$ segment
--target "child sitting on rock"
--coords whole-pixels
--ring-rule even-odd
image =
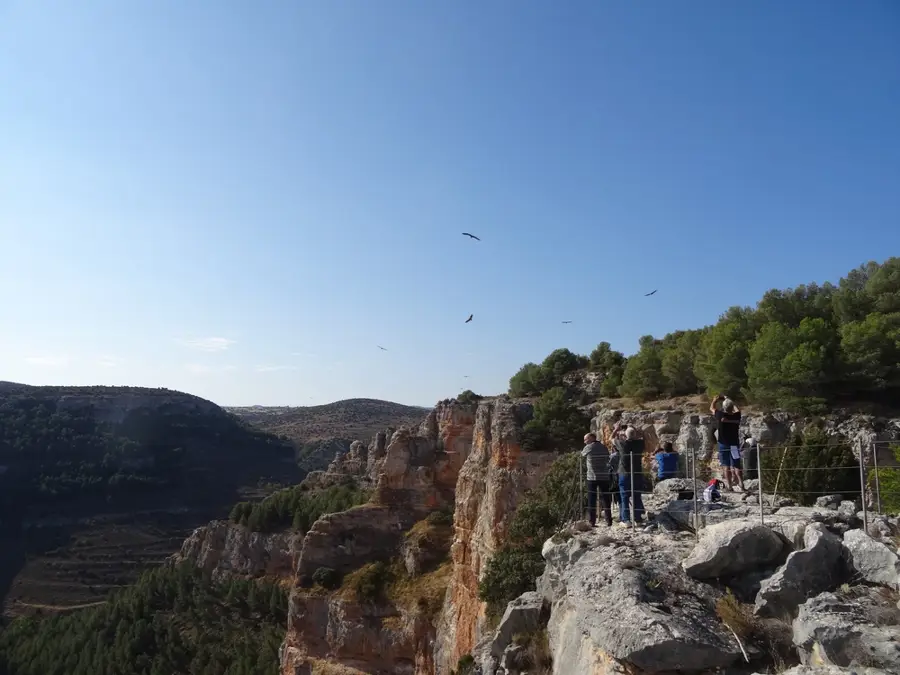
[[[709,482],[703,493],[703,499],[705,503],[712,503],[721,501],[721,494],[720,490],[721,482],[717,479],[711,479]]]

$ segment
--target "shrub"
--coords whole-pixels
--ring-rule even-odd
[[[465,390],[456,397],[458,402],[465,404],[472,404],[477,402],[483,399],[483,396],[476,394],[472,390]]]
[[[773,492],[777,482],[778,494],[787,496],[802,504],[809,505],[814,503],[817,497],[827,494],[841,494],[850,499],[858,499],[860,495],[860,477],[857,459],[844,439],[835,436],[829,437],[818,427],[810,427],[801,435],[795,434],[788,447],[764,449],[760,457],[763,473],[765,492]]]
[[[534,406],[534,417],[524,426],[522,438],[522,448],[528,451],[543,450],[565,450],[580,446],[585,432],[589,428],[590,418],[571,402],[562,388],[556,387],[543,393]]]
[[[475,660],[471,654],[466,654],[458,660],[456,671],[452,671],[451,675],[472,675],[475,670]]]
[[[254,531],[268,532],[291,527],[304,534],[321,515],[343,511],[368,501],[369,493],[356,487],[353,483],[320,489],[310,490],[303,484],[277,491],[260,502],[241,502],[232,509],[230,517],[232,521],[246,526]]]
[[[900,514],[900,468],[894,467],[883,467],[879,465],[877,473],[878,479],[878,491],[880,495],[882,512],[892,514]],[[875,494],[876,487],[875,470],[869,472],[868,482],[870,490]],[[896,461],[900,466],[900,445],[890,447]]]
[[[341,581],[340,574],[334,569],[326,567],[318,567],[312,575],[312,582],[328,590],[333,590],[339,587]]]
[[[358,600],[375,601],[383,598],[386,589],[391,580],[391,570],[385,562],[377,561],[366,565],[352,573],[345,578],[345,585]]]
[[[425,520],[431,525],[438,526],[443,526],[452,525],[453,521],[453,511],[448,508],[437,510],[429,513]]]
[[[499,616],[504,610],[508,602],[525,592],[535,589],[535,579],[543,573],[544,561],[538,548],[531,546],[523,547],[512,545],[504,545],[491,558],[482,579],[479,583],[479,598],[488,604],[487,610],[490,615]]]

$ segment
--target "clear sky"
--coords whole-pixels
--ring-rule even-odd
[[[753,304],[768,288],[837,279],[857,264],[900,254],[900,4],[893,0],[709,2],[362,1],[0,0],[0,379],[39,384],[124,384],[182,389],[224,404],[312,404],[361,395],[427,406],[468,386],[482,394],[503,391],[516,368],[563,345],[586,354],[602,339],[631,354],[640,335],[706,325],[732,304]]]

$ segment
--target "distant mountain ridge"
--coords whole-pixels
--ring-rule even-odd
[[[337,438],[349,440],[367,440],[376,433],[388,427],[398,427],[404,425],[418,426],[431,408],[412,406],[377,399],[353,398],[316,406],[268,406],[224,407],[225,410],[264,431],[288,438],[301,445],[315,441]]]

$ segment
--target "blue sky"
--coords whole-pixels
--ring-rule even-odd
[[[499,392],[519,366],[562,345],[586,353],[602,339],[631,354],[640,335],[706,325],[732,304],[753,304],[766,289],[836,279],[858,264],[900,252],[900,5],[890,0],[765,2],[392,2],[183,2],[179,0],[0,1],[0,378],[31,383],[166,385],[226,404],[312,404],[361,395],[427,406],[468,386],[483,393]]]

